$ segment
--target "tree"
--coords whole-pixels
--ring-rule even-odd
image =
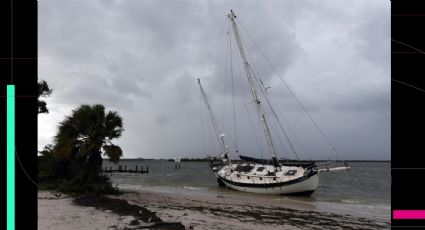
[[[74,159],[83,165],[86,165],[92,171],[97,173],[101,170],[102,160],[101,155],[103,149],[103,154],[108,157],[112,162],[118,162],[123,153],[119,146],[112,144],[111,140],[121,136],[123,128],[122,118],[114,111],[109,111],[106,115],[104,105],[97,104],[92,106],[87,105],[83,105],[72,111],[71,116],[67,116],[59,125],[59,130],[55,138],[55,143],[54,152],[57,157],[68,159]]]
[[[49,144],[47,145],[46,145],[42,151],[39,151],[40,154],[37,161],[38,167],[37,174],[38,172],[38,180],[39,184],[49,184],[54,181],[59,177],[57,176],[62,174],[60,172],[62,167],[61,166],[59,161],[55,158],[53,150],[53,145]],[[42,185],[41,187],[46,187]]]
[[[118,192],[118,188],[113,188],[109,178],[102,174],[102,153],[115,163],[118,162],[122,154],[121,148],[110,141],[121,136],[123,129],[123,125],[122,118],[114,111],[110,111],[106,113],[103,105],[98,104],[96,105],[83,105],[72,111],[72,114],[59,123],[59,129],[54,141],[53,153],[56,162],[55,175],[59,182],[59,190],[65,192],[88,193],[114,193]]]
[[[48,145],[44,146],[43,150],[38,153],[40,153],[42,157],[52,157],[53,155],[53,145],[51,144],[46,144]]]
[[[51,95],[52,91],[52,89],[50,89],[46,81],[43,80],[38,82],[38,113],[47,113],[49,112],[47,108],[46,102],[44,100],[40,100],[40,97],[46,97]]]

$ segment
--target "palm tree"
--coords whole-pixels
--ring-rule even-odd
[[[105,114],[105,109],[103,105],[97,104],[95,105],[83,105],[72,111],[71,115],[66,117],[59,125],[59,130],[55,138],[54,154],[58,159],[76,162],[73,167],[74,174],[81,170],[88,172],[92,175],[99,175],[102,164],[102,153],[114,162],[118,162],[123,153],[119,146],[112,144],[111,140],[121,136],[123,128],[122,118],[114,111],[110,111]],[[76,164],[77,169],[74,168]]]
[[[49,111],[48,109],[45,101],[40,99],[40,97],[46,97],[51,95],[52,91],[52,89],[50,89],[46,81],[43,80],[38,82],[38,113],[49,113]]]

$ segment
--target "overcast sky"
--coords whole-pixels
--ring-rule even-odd
[[[211,134],[210,120],[201,101],[196,80],[199,76],[220,126],[224,128],[227,140],[233,152],[237,148],[242,155],[270,158],[253,105],[250,101],[250,93],[237,48],[225,16],[233,8],[242,27],[240,31],[248,57],[266,86],[271,100],[277,107],[281,121],[300,158],[305,159],[390,159],[390,1],[337,1],[248,0],[232,1],[181,0],[176,1],[154,0],[39,0],[39,79],[46,80],[54,92],[46,102],[51,113],[39,115],[38,134],[39,149],[52,142],[59,122],[80,104],[104,104],[107,110],[116,110],[122,116],[125,130],[121,138],[115,141],[123,149],[124,157],[202,157],[220,149]],[[302,103],[336,149],[336,155],[282,83],[278,75],[257,50],[257,45]],[[295,157],[276,122],[269,120],[279,157]],[[230,70],[229,46],[232,46],[233,78],[233,94]],[[234,129],[233,98],[235,102],[236,133]]]

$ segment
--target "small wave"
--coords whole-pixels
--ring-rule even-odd
[[[195,187],[185,186],[182,188],[192,190],[198,190],[203,189],[199,187]]]
[[[351,200],[340,200],[344,203],[358,204],[360,204],[360,202]]]
[[[141,185],[123,184],[119,184],[116,186],[120,189],[138,190],[141,190],[146,187],[143,186]]]

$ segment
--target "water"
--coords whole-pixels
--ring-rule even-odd
[[[390,188],[391,184],[390,169],[390,163],[374,162],[352,162],[350,171],[344,171],[321,173],[318,189],[309,197],[288,197],[291,199],[308,202],[326,210],[333,209],[349,214],[353,214],[365,217],[373,217],[383,219],[390,219]],[[254,198],[259,194],[249,194],[238,192],[224,188],[220,188],[217,184],[216,179],[207,162],[181,162],[181,169],[176,171],[174,162],[154,160],[126,160],[119,163],[121,166],[127,165],[127,169],[135,169],[135,165],[144,167],[149,166],[149,174],[140,174],[118,173],[108,174],[111,178],[113,183],[122,188],[143,189],[151,189],[164,191],[183,192],[187,191],[201,193],[226,194],[241,194],[251,196]],[[117,168],[119,166],[104,160],[103,166]],[[267,199],[276,199],[276,196],[262,195]]]

